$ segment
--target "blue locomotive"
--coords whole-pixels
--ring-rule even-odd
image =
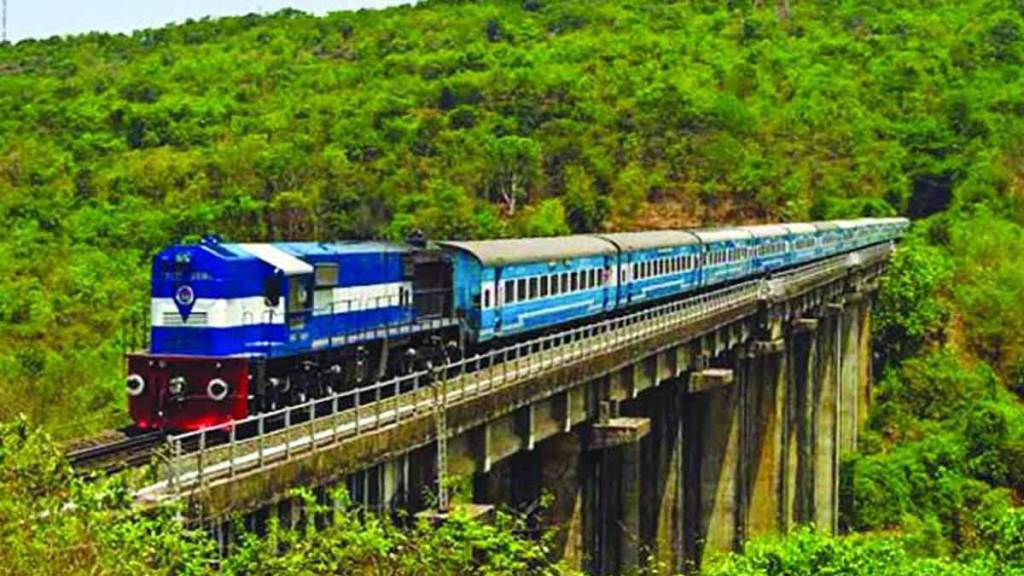
[[[867,246],[897,240],[909,225],[905,218],[889,218],[707,229],[602,234],[407,245],[372,242],[232,244],[210,237],[195,245],[169,247],[155,258],[152,271],[151,350],[129,356],[127,386],[133,420],[142,428],[192,429],[242,418],[254,412],[332,392],[398,370],[420,348],[439,345],[465,350],[499,345],[505,341],[747,279]]]

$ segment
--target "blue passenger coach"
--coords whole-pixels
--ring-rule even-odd
[[[781,225],[789,232],[790,239],[789,258],[790,264],[801,264],[809,262],[813,260],[817,257],[817,229],[815,225],[811,223],[794,223]]]
[[[701,241],[690,232],[668,230],[643,232],[602,234],[598,236],[614,244],[619,252],[617,306],[622,307],[677,295],[700,287],[700,260],[702,249]]]
[[[704,244],[704,251],[702,267],[703,276],[702,280],[703,286],[712,286],[738,280],[753,274],[751,254],[754,244],[754,237],[749,231],[739,228],[724,228],[708,230],[695,230],[691,232]]]
[[[455,309],[463,311],[471,339],[480,342],[542,329],[613,309],[615,305],[615,269],[617,258],[615,245],[596,237],[579,235],[554,238],[539,238],[439,243],[455,252],[454,279]]]
[[[775,225],[743,226],[746,231],[750,232],[753,238],[752,249],[752,266],[754,273],[759,274],[773,271],[790,265],[792,255],[790,251],[791,237],[789,230],[782,226]]]

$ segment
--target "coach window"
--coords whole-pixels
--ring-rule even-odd
[[[555,296],[560,294],[560,289],[559,274],[554,275],[550,276],[550,280],[551,286],[550,284],[551,295]]]
[[[562,293],[569,293],[569,272],[563,272],[561,276],[561,289]]]
[[[483,295],[483,308],[486,309],[490,308],[491,304],[491,290],[485,287]]]
[[[517,280],[517,294],[520,301],[528,298],[527,289],[527,280],[523,278]]]
[[[543,298],[547,296],[549,291],[549,281],[547,276],[542,276],[540,279],[540,297]]]
[[[505,287],[505,291],[504,298],[506,303],[510,304],[515,302],[515,281],[511,280],[506,280],[504,285]]]
[[[538,296],[539,290],[538,292],[539,281],[537,277],[533,277],[529,279],[529,299],[536,299]]]

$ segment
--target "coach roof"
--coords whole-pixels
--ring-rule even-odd
[[[438,242],[439,245],[454,248],[468,253],[480,261],[482,265],[492,267],[518,263],[541,262],[581,257],[616,254],[616,247],[609,242],[594,236],[574,235],[570,236],[472,241],[450,241]]]
[[[674,230],[663,230],[659,231],[649,231],[625,233],[615,233],[599,234],[594,236],[610,241],[624,251],[632,251],[648,249],[668,248],[678,246],[700,244],[700,240],[689,232]]]

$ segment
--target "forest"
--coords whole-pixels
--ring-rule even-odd
[[[400,8],[310,16],[294,10],[186,23],[124,35],[95,34],[0,44],[0,378],[0,539],[0,565],[31,569],[49,560],[73,573],[99,566],[108,572],[203,573],[210,570],[210,545],[198,534],[180,534],[167,517],[141,518],[126,508],[118,481],[87,486],[64,467],[57,443],[126,424],[122,354],[145,343],[150,258],[160,247],[214,232],[230,240],[401,238],[418,229],[434,238],[499,237],[900,214],[914,218],[913,232],[899,250],[875,310],[876,399],[860,453],[843,462],[843,528],[850,536],[829,538],[810,529],[750,544],[743,555],[723,557],[710,574],[1024,574],[1024,449],[1024,139],[1024,3],[1019,0],[797,0],[765,2],[554,0],[433,1]],[[308,572],[318,562],[358,556],[374,567],[409,542],[388,528],[343,525],[338,534],[371,531],[375,538],[337,541],[314,554],[316,535],[282,531],[292,553],[272,564],[271,547],[252,542],[222,568],[243,573],[262,564],[269,573]],[[493,574],[560,569],[543,562],[543,544],[465,527],[457,542],[498,542]],[[74,498],[80,512],[25,525],[30,504],[51,510],[61,498]],[[145,533],[168,535],[145,550],[125,544]],[[420,559],[452,548],[450,540],[436,542]]]

